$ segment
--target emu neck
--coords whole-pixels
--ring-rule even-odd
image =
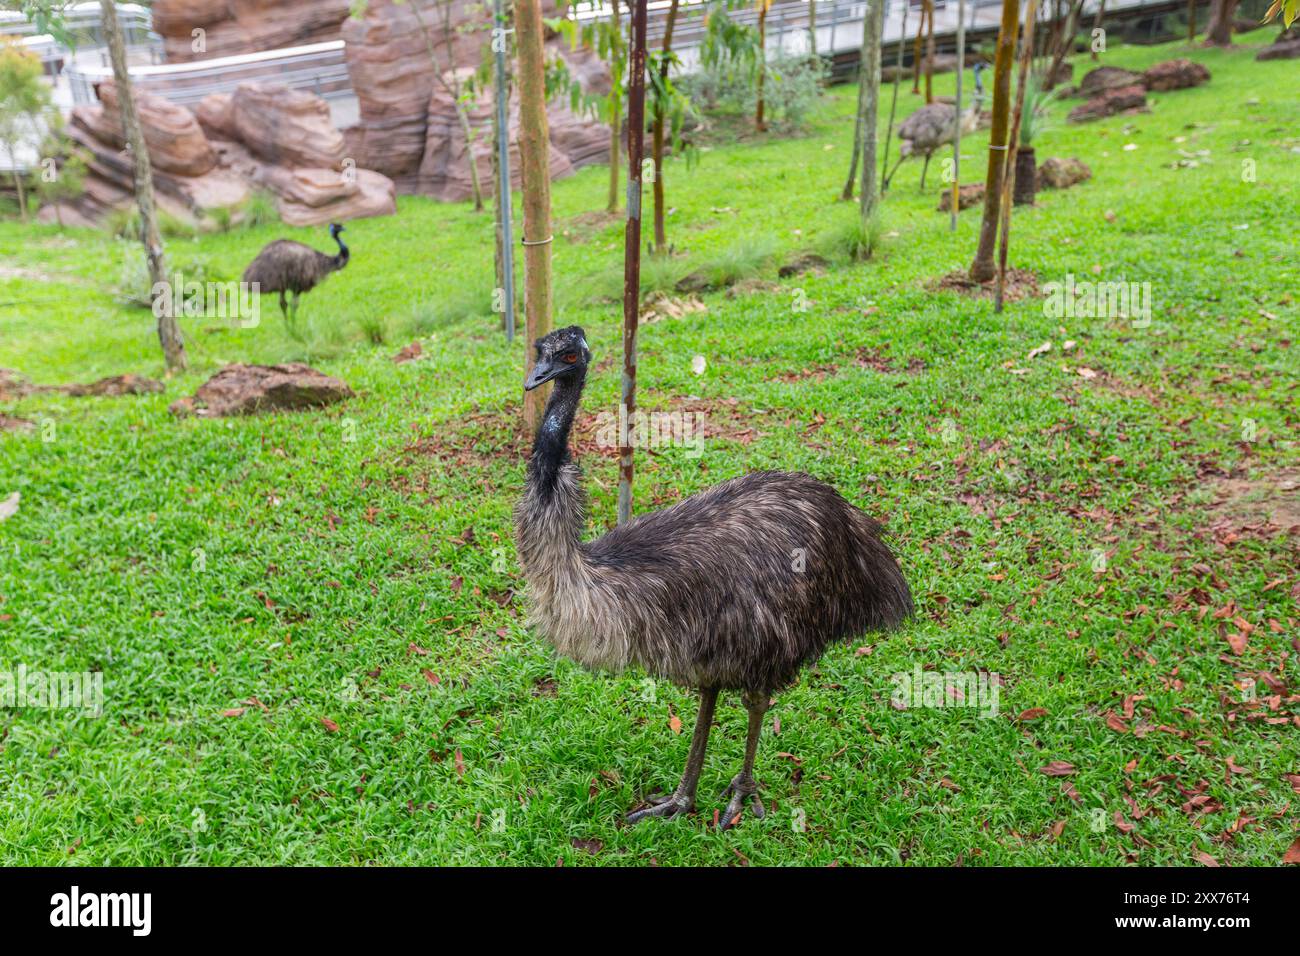
[[[336,234],[334,237],[339,249],[339,253],[333,258],[335,270],[341,269],[348,264],[350,256],[350,252],[348,248],[342,240],[340,236]]]
[[[554,492],[560,469],[569,460],[568,441],[585,382],[585,373],[571,380],[567,377],[557,379],[536,434],[529,469],[529,483],[545,501]]]

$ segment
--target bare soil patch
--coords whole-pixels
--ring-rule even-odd
[[[964,269],[949,273],[930,284],[930,288],[939,291],[951,291],[977,298],[994,298],[996,293],[996,280],[980,283],[973,281]],[[1006,272],[1003,301],[1012,302],[1040,295],[1040,288],[1037,276],[1030,270],[1011,268]]]

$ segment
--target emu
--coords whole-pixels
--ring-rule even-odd
[[[536,362],[523,387],[529,390],[554,382],[527,467],[526,489],[514,512],[519,558],[530,593],[530,620],[560,653],[589,668],[616,672],[635,665],[656,677],[699,690],[700,704],[685,770],[674,792],[627,816],[630,824],[651,816],[671,817],[692,811],[719,691],[738,690],[749,715],[743,766],[725,790],[732,795],[720,823],[725,830],[738,821],[748,800],[756,817],[764,814],[753,770],[763,719],[773,694],[790,684],[804,666],[816,661],[831,644],[870,631],[892,630],[913,613],[911,593],[891,552],[881,539],[881,526],[824,483],[806,474],[766,471],[731,479],[670,507],[639,516],[591,541],[581,541],[586,517],[581,475],[568,450],[568,440],[592,356],[581,327],[571,325],[536,340]]]
[[[953,143],[956,137],[956,105],[948,103],[934,102],[922,107],[905,119],[898,128],[898,134],[901,141],[899,157],[886,180],[887,185],[903,160],[914,153],[924,154],[924,162],[919,191],[924,191],[925,177],[932,154],[944,145]],[[961,128],[963,135],[973,132],[977,128],[980,108],[984,92],[981,75],[986,65],[980,62],[974,65],[975,94],[969,108],[961,113]]]
[[[331,223],[328,230],[340,249],[337,255],[331,256],[297,241],[281,239],[267,244],[244,271],[242,278],[245,283],[259,283],[260,292],[278,292],[281,311],[286,323],[292,327],[296,321],[299,295],[312,289],[332,272],[340,270],[348,264],[351,253],[340,237],[345,228],[337,223]],[[292,305],[286,306],[286,291],[292,294]]]

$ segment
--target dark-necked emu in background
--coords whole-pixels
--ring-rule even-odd
[[[752,770],[763,719],[772,695],[789,684],[835,641],[896,627],[913,612],[910,590],[875,521],[826,484],[806,474],[768,471],[732,479],[665,509],[640,516],[594,540],[584,542],[585,500],[579,471],[568,450],[568,439],[592,356],[581,328],[571,325],[536,341],[536,363],[524,386],[528,391],[548,381],[555,382],[528,462],[526,490],[514,511],[519,559],[530,590],[531,620],[560,653],[590,668],[618,671],[636,664],[656,677],[699,689],[701,701],[685,770],[676,791],[629,815],[629,822],[692,811],[719,690],[738,690],[749,713],[743,768],[727,787],[731,797],[720,824],[725,828],[736,822],[746,801],[752,798],[754,815],[764,814]]]
[[[245,283],[259,283],[261,293],[278,292],[280,307],[286,323],[292,331],[295,327],[299,295],[312,289],[330,274],[343,268],[349,263],[350,251],[339,236],[345,228],[337,223],[331,223],[328,230],[338,246],[338,254],[330,256],[298,241],[281,239],[266,245],[244,272],[242,278]],[[292,295],[291,303],[286,304],[286,292]]]
[[[957,110],[955,104],[936,101],[921,107],[905,119],[899,126],[900,151],[899,158],[886,179],[886,187],[904,159],[913,154],[923,154],[924,162],[919,189],[924,192],[925,177],[932,154],[943,146],[955,142]],[[978,61],[974,66],[975,93],[969,107],[961,112],[961,127],[963,135],[974,132],[978,125],[979,115],[984,93],[981,75],[986,66]]]

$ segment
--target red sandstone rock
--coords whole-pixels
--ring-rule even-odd
[[[168,408],[175,416],[192,414],[202,417],[219,417],[252,414],[265,411],[296,410],[327,405],[352,397],[354,393],[344,382],[301,363],[268,366],[240,364],[226,366],[201,386],[192,397],[181,398]]]
[[[1200,64],[1184,58],[1180,58],[1155,64],[1143,73],[1143,81],[1149,91],[1167,91],[1195,87],[1210,80],[1210,73],[1207,68]]]
[[[1144,108],[1146,104],[1146,91],[1140,84],[1104,91],[1085,103],[1075,108],[1068,114],[1068,119],[1073,122],[1084,121],[1111,116],[1122,112]]]
[[[216,167],[216,158],[193,114],[183,107],[153,94],[136,92],[136,106],[145,140],[153,166],[161,171],[187,176],[201,175]],[[121,150],[126,146],[115,86],[112,80],[106,80],[99,85],[100,106],[77,106],[83,124],[100,140]]]

